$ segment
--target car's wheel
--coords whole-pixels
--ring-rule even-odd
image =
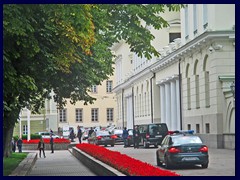
[[[111,147],[114,147],[114,144],[111,144]]]
[[[144,148],[148,148],[149,146],[149,144],[145,141],[143,142]]]
[[[107,144],[103,145],[106,147],[107,147]]]
[[[156,156],[157,166],[162,166],[162,161],[161,163],[157,153],[156,151]]]
[[[208,168],[208,163],[203,164],[201,165],[203,169],[204,168]]]
[[[164,158],[165,162],[165,166],[167,169],[171,169],[172,167],[172,166],[169,161],[167,157]]]

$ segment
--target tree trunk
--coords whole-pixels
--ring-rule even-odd
[[[10,156],[12,152],[12,148],[11,141],[13,136],[13,132],[16,120],[18,119],[20,110],[19,108],[19,112],[16,108],[13,112],[8,112],[4,111],[4,115],[3,132],[3,157],[8,157]]]

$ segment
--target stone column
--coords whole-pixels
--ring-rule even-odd
[[[166,123],[166,111],[165,96],[165,89],[164,84],[161,84],[160,87],[160,101],[161,105],[160,103],[161,117],[161,123]]]
[[[177,107],[176,105],[177,110],[176,108],[177,112],[177,129],[179,129],[180,131],[181,126],[180,121],[181,117],[180,119],[180,99],[179,84],[179,79],[176,79],[176,103]]]
[[[171,91],[171,129],[173,130],[177,130],[177,114],[176,105],[177,107],[176,103],[177,105],[176,96],[176,86],[174,78],[173,81],[172,79],[170,83]]]
[[[171,124],[171,103],[170,88],[170,84],[167,82],[165,85],[165,98],[166,96],[165,100],[166,110],[165,108],[166,112],[166,114],[165,118],[166,116],[166,120],[167,126],[168,126],[170,130],[172,130],[171,127],[172,127]]]

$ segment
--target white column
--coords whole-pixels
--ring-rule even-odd
[[[166,121],[167,125],[169,128],[169,130],[173,130],[171,128],[171,104],[170,89],[170,85],[171,84],[167,83],[165,85],[165,98],[166,96],[165,101],[166,107],[165,111],[166,109],[166,114],[165,118],[166,116]]]
[[[164,84],[161,84],[160,87],[160,104],[161,102],[160,106],[161,110],[160,108],[161,112],[161,123],[166,123],[166,111],[165,106],[166,108],[165,103],[165,89]]]
[[[177,118],[176,103],[176,87],[175,80],[173,80],[170,82],[171,86],[171,129],[173,130],[177,130],[177,120],[176,116]]]
[[[22,117],[22,111],[21,109],[19,116],[19,137],[23,136],[22,135],[21,122],[21,117],[22,119],[21,115]]]
[[[176,98],[177,112],[177,129],[181,130],[180,129],[181,127],[180,116],[180,99],[179,84],[179,79],[176,79]]]
[[[27,139],[29,142],[30,138],[30,133],[31,135],[30,128],[30,116],[31,112],[28,108],[27,110],[27,122],[28,134]]]

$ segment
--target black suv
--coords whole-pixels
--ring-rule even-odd
[[[153,146],[158,147],[158,145],[160,145],[163,139],[168,133],[168,128],[166,124],[167,123],[153,123],[151,124],[144,124],[138,125],[139,130],[141,135],[140,141],[140,145],[142,145],[146,148],[147,148],[151,145],[155,145]]]

